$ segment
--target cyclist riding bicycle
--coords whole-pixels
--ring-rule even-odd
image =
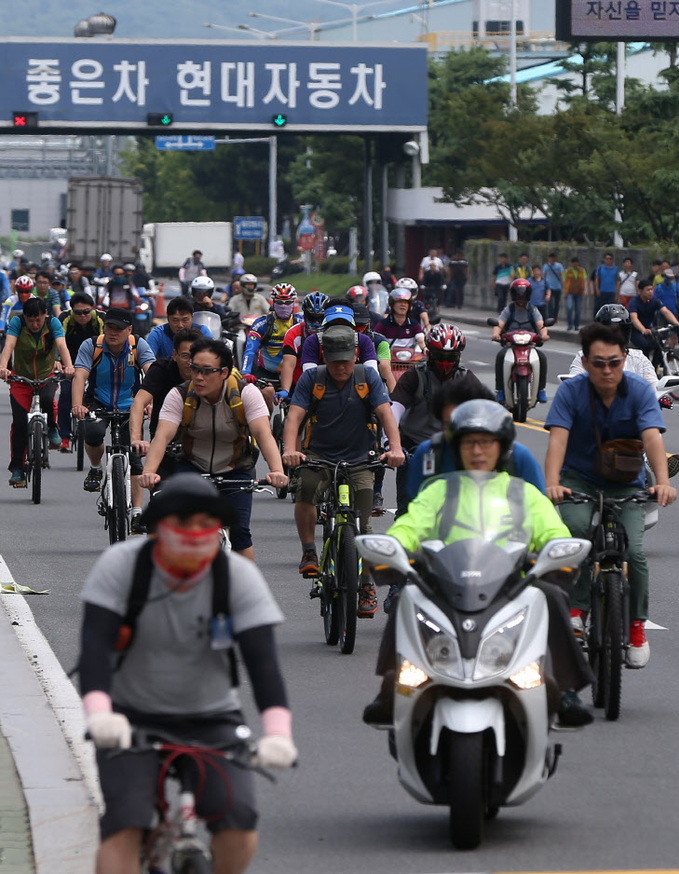
[[[34,282],[28,275],[24,275],[16,279],[15,286],[15,292],[8,297],[2,304],[2,314],[0,318],[0,330],[6,330],[9,323],[12,317],[23,312],[23,307],[27,300],[34,296]]]
[[[196,473],[174,476],[148,506],[144,518],[152,533],[149,537],[120,543],[106,550],[92,568],[81,595],[84,605],[79,664],[80,684],[88,731],[97,748],[99,779],[105,803],[97,861],[98,874],[138,870],[143,835],[153,826],[160,762],[156,751],[128,751],[135,727],[169,734],[180,742],[214,748],[236,741],[236,728],[244,722],[238,686],[236,651],[246,666],[261,719],[262,733],[253,763],[265,769],[287,769],[298,757],[292,737],[291,718],[273,632],[283,617],[264,579],[254,563],[220,549],[220,527],[234,521],[229,500]],[[219,757],[216,768],[207,763],[196,784],[196,809],[211,831],[214,871],[223,874],[243,873],[255,854],[257,813],[252,773]],[[130,615],[131,597],[141,591],[143,611]]]
[[[303,321],[292,326],[285,334],[283,344],[283,355],[280,373],[280,388],[275,395],[275,402],[286,399],[298,381],[302,371],[302,349],[306,338],[313,334],[318,334],[322,328],[325,309],[330,300],[329,296],[317,291],[306,295],[302,303],[302,311]]]
[[[127,309],[110,308],[104,317],[104,327],[102,335],[85,340],[80,346],[75,364],[75,373],[72,389],[72,413],[79,419],[85,419],[91,408],[102,408],[109,412],[116,410],[126,412],[130,410],[134,393],[140,382],[140,374],[147,371],[156,358],[144,339],[132,335],[133,313]],[[90,462],[90,468],[83,485],[84,491],[99,492],[103,475],[101,463],[104,452],[104,440],[108,424],[105,420],[93,420],[88,418],[85,422],[84,431],[85,450]],[[131,533],[142,533],[139,520],[144,492],[138,480],[143,470],[141,457],[131,452],[130,461],[132,500]],[[129,423],[125,423],[121,431],[122,443],[130,446]]]
[[[396,467],[404,462],[399,435],[390,407],[389,400],[379,375],[373,369],[356,364],[359,335],[349,325],[331,325],[323,332],[323,352],[325,364],[303,373],[293,395],[285,425],[283,462],[290,468],[295,468],[309,456],[332,462],[364,462],[375,443],[373,416],[377,418],[389,442],[390,449],[380,457],[389,464]],[[306,577],[316,577],[320,571],[314,538],[316,522],[316,506],[329,483],[330,471],[298,470],[298,483],[295,495],[295,520],[303,551],[299,572]],[[361,533],[369,532],[373,503],[373,474],[369,471],[357,471],[350,474],[353,490],[353,505],[359,511]],[[374,585],[364,573],[359,596],[359,616],[372,617],[378,608]],[[297,439],[303,424],[308,418],[308,431],[304,443],[304,451],[297,451]]]
[[[172,356],[174,348],[174,336],[179,330],[191,328],[193,324],[194,305],[186,296],[177,296],[170,301],[167,306],[167,324],[155,326],[146,337],[146,341],[154,353],[157,359]],[[213,337],[206,325],[199,325],[198,329],[200,333],[208,338]]]
[[[285,335],[290,328],[302,320],[302,316],[294,313],[294,307],[297,297],[296,289],[288,283],[279,283],[271,288],[272,312],[255,320],[250,329],[244,351],[241,371],[247,382],[255,382],[259,377],[278,383],[283,357],[283,344]]]
[[[130,282],[125,273],[123,265],[117,264],[112,266],[112,275],[106,284],[100,287],[98,298],[98,306],[104,308],[133,309],[140,305],[141,299],[138,291]]]
[[[0,358],[0,379],[7,380],[11,372],[23,377],[35,380],[45,379],[54,373],[55,365],[55,355],[59,353],[64,374],[70,378],[74,372],[62,325],[55,316],[48,320],[46,304],[41,298],[31,297],[24,305],[22,314],[12,317],[8,329],[5,345]],[[9,483],[11,487],[22,488],[26,486],[25,464],[28,439],[28,413],[33,395],[32,386],[13,382],[10,387],[10,401],[12,413],[12,424],[10,434],[11,458],[8,467],[11,473]],[[40,408],[47,416],[50,449],[58,449],[62,445],[56,422],[56,409],[55,398],[57,382],[44,384],[40,390]],[[13,354],[13,371],[8,370],[8,363]]]
[[[626,496],[645,487],[645,473],[641,457],[642,444],[658,483],[649,489],[663,507],[676,499],[676,491],[669,483],[667,459],[662,435],[665,425],[654,391],[644,379],[633,373],[625,373],[626,340],[619,328],[594,322],[581,330],[585,374],[570,379],[559,386],[544,426],[550,433],[545,465],[547,496],[557,503],[574,490],[594,495],[598,489],[612,496]],[[649,567],[643,546],[644,522],[643,505],[630,502],[619,508],[619,519],[627,532],[630,593],[630,646],[627,652],[627,665],[632,668],[643,668],[648,662],[650,650],[645,634],[649,603]],[[626,441],[624,451],[638,455],[638,470],[615,481],[605,477],[600,462],[604,444],[616,440]],[[571,613],[574,628],[582,634],[590,602],[591,573],[584,565],[581,575],[571,593]],[[574,536],[582,537],[588,534],[593,505],[564,503],[560,508],[561,514]]]
[[[301,364],[303,372],[318,366],[322,362],[323,342],[323,332],[330,327],[344,326],[356,331],[356,325],[353,307],[341,299],[337,303],[333,302],[326,307],[322,324],[322,330],[317,334],[310,334],[305,341],[302,348]],[[371,339],[366,334],[358,332],[357,337],[357,345],[358,361],[373,369],[378,371],[378,362],[375,347]]]

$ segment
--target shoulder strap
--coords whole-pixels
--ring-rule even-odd
[[[446,481],[446,494],[439,521],[439,537],[444,543],[454,524],[457,514],[460,490],[460,479],[456,476],[449,476]]]
[[[192,380],[187,383],[182,383],[177,387],[183,398],[183,402],[182,418],[180,423],[180,427],[185,428],[192,423],[195,412],[199,405],[200,400],[193,392],[193,382]]]
[[[367,382],[365,368],[364,364],[359,362],[355,364],[353,377],[354,379],[354,387],[359,397],[364,400],[368,397],[370,389]]]
[[[231,676],[231,684],[234,689],[239,685],[238,669],[235,651],[233,644],[233,636],[231,624],[230,593],[230,565],[229,560],[224,550],[220,548],[212,565],[213,584],[212,595],[212,623],[218,626],[222,625],[226,628],[228,640],[232,642],[226,649]]]
[[[264,332],[261,337],[260,346],[266,346],[273,335],[274,329],[275,317],[275,313],[269,313],[266,317],[266,328]]]
[[[525,484],[523,480],[515,477],[511,477],[507,489],[507,498],[512,518],[513,529],[508,538],[522,541],[525,537],[524,527],[525,513],[524,501],[525,497]]]
[[[431,441],[431,452],[433,453],[434,465],[433,475],[435,476],[441,473],[443,463],[443,459],[446,443],[445,434],[443,431],[439,431],[432,436]]]

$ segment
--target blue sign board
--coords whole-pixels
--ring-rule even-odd
[[[315,228],[309,217],[305,214],[302,219],[298,227],[297,231],[298,235],[309,235],[315,233]]]
[[[233,237],[237,240],[263,240],[265,237],[265,219],[262,217],[235,217],[233,221]]]
[[[93,41],[81,39],[9,38],[1,40],[0,97],[0,129],[12,128],[14,112],[37,112],[39,130],[116,129],[148,129],[148,113],[171,114],[173,127],[181,132],[195,130],[276,130],[272,119],[278,115],[286,117],[285,131],[425,131],[427,122],[427,55],[426,46],[316,43],[258,44],[247,42],[133,40]]]
[[[156,149],[167,151],[207,151],[216,150],[215,137],[211,136],[179,135],[174,136],[155,136],[155,143]]]

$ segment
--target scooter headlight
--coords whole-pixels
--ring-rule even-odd
[[[531,334],[527,332],[523,332],[519,333],[514,333],[513,338],[513,342],[517,345],[526,345],[530,343],[531,339]]]
[[[526,690],[539,687],[543,681],[543,673],[542,660],[538,661],[534,661],[525,666],[509,678],[511,683],[519,689]]]
[[[473,673],[473,680],[481,680],[489,678],[503,672],[511,662],[522,631],[527,612],[524,608],[504,624],[482,640]]]
[[[415,689],[427,682],[429,679],[428,675],[420,668],[406,659],[402,659],[401,661],[398,679],[398,686],[407,689]]]
[[[420,636],[429,662],[433,669],[448,676],[462,679],[464,674],[460,652],[456,639],[440,629],[437,623],[420,610],[417,614],[419,625]]]

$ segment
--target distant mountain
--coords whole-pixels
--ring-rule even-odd
[[[319,19],[327,21],[345,17],[349,14],[342,9],[310,0],[260,0],[254,3],[243,4],[240,0],[132,0],[72,0],[67,5],[61,0],[25,0],[16,4],[5,3],[0,15],[0,32],[5,36],[27,36],[72,37],[74,27],[80,20],[102,11],[117,18],[116,36],[122,38],[170,38],[205,39],[210,38],[239,39],[238,33],[204,28],[204,23],[214,23],[236,28],[240,24],[247,24],[268,31],[286,27],[285,23],[250,19],[247,14],[250,10],[286,18],[304,21]],[[404,4],[394,0],[393,9],[401,8]],[[299,36],[303,39],[306,34],[303,30]]]

